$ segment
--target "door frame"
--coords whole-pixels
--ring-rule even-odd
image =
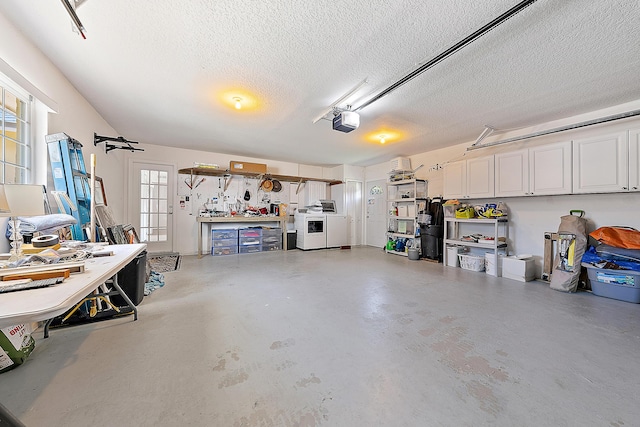
[[[172,183],[172,194],[168,194],[168,200],[172,206],[170,215],[171,227],[171,253],[176,249],[176,237],[177,219],[175,213],[175,209],[177,197],[177,164],[168,162],[130,157],[127,165],[126,196],[124,205],[126,222],[132,224],[131,211],[131,199],[136,190],[134,187],[138,180],[134,173],[134,164],[139,163],[150,165],[156,165],[171,168],[169,179]]]
[[[383,230],[383,234],[386,238],[387,216],[386,212],[387,208],[387,179],[374,179],[365,181],[363,190],[364,194],[363,204],[364,224],[365,233],[364,238],[363,245],[377,247],[379,246],[374,245],[369,245],[370,230],[367,212],[368,212],[368,196],[369,198],[368,189],[370,184],[377,183],[381,183],[381,187],[383,191],[383,195],[382,200],[384,204],[383,225],[386,228]],[[384,245],[384,242],[381,242],[380,248]]]

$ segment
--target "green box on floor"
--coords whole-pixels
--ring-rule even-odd
[[[32,336],[29,326],[22,324],[0,329],[0,373],[10,370],[24,363],[35,347],[35,341]]]

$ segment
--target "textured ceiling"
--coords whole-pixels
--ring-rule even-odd
[[[515,5],[517,0],[391,0],[268,0],[208,0],[84,1],[76,12],[87,30],[86,41],[71,31],[71,21],[60,1],[10,0],[0,2],[0,10],[37,45],[120,135],[139,142],[317,165],[349,164],[367,166],[401,155],[411,155],[475,139],[486,124],[502,129],[531,125],[640,99],[640,2],[625,0],[540,0],[494,30],[384,98],[361,110],[361,126],[349,134],[333,131],[330,121],[311,122],[327,107],[365,78],[370,82],[346,102],[356,106]],[[255,108],[237,111],[223,101],[236,91],[255,98]],[[398,134],[398,140],[381,145],[368,139],[374,133]]]

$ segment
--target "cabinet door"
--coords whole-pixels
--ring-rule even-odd
[[[570,194],[572,191],[572,182],[571,141],[566,141],[557,143],[530,148],[529,153],[530,195],[543,195]]]
[[[640,191],[640,129],[631,129],[629,137],[629,187],[630,191]]]
[[[501,197],[525,196],[529,194],[529,153],[527,149],[510,152],[497,154],[495,156],[495,197]]]
[[[486,156],[488,157],[476,158],[467,160],[467,194],[468,198],[481,198],[494,197],[495,193],[494,182],[495,173],[494,166],[494,156]]]
[[[453,162],[446,165],[443,172],[444,184],[443,194],[445,199],[460,199],[466,197],[466,160]]]
[[[592,193],[628,191],[628,131],[612,134],[576,140],[573,141],[573,193]]]

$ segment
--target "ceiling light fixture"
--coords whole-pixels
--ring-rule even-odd
[[[239,97],[233,97],[234,104],[235,108],[239,110],[240,109],[242,108],[242,103],[240,102],[243,100]]]
[[[382,134],[383,135],[379,135],[380,144],[385,144],[387,137],[386,135]]]

